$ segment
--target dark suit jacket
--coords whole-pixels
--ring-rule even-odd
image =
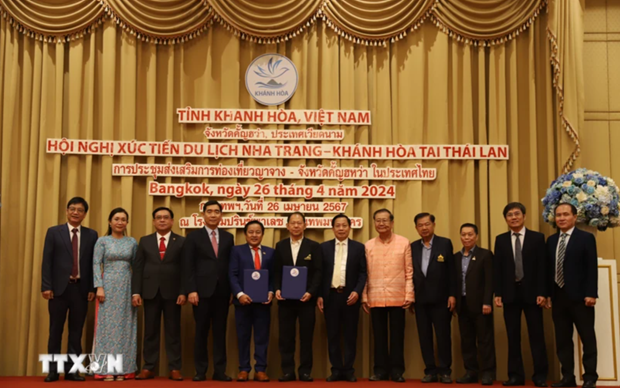
[[[53,290],[55,296],[60,296],[66,289],[73,267],[73,251],[68,224],[65,223],[60,225],[54,226],[49,228],[46,235],[43,253],[42,268],[42,278],[41,291]],[[79,265],[80,277],[80,290],[85,296],[90,292],[94,292],[93,281],[93,257],[94,247],[99,235],[96,231],[83,226],[81,226],[80,239]]]
[[[565,284],[564,289],[567,293],[570,299],[577,301],[583,301],[585,297],[598,298],[598,259],[596,243],[594,235],[588,232],[575,228],[572,233],[566,247],[566,251],[564,261],[564,276]],[[552,297],[555,287],[556,249],[559,242],[559,232],[549,237],[547,244],[547,253],[549,260],[549,286],[550,294]]]
[[[231,250],[234,245],[234,239],[233,235],[219,228],[218,256],[216,258],[210,238],[205,227],[203,227],[188,234],[183,245],[182,253],[183,267],[185,282],[183,286],[186,293],[198,292],[199,297],[211,297],[215,291],[218,282],[226,293],[230,294],[230,284],[228,278],[229,259]]]
[[[347,247],[346,282],[343,292],[347,295],[354,291],[358,293],[359,297],[358,303],[361,302],[361,296],[367,280],[367,270],[364,244],[358,242],[348,238]],[[335,238],[321,244],[322,256],[323,261],[322,266],[322,282],[320,295],[326,300],[329,298],[335,260]]]
[[[132,294],[139,294],[144,299],[154,299],[159,289],[163,298],[169,300],[173,299],[176,300],[179,295],[185,294],[183,289],[181,252],[185,238],[172,232],[170,236],[163,260],[161,258],[159,252],[159,242],[156,233],[145,236],[140,239],[135,261],[133,266],[132,283]]]
[[[422,252],[423,246],[422,239],[414,241],[411,245],[412,258],[414,270],[413,279],[416,303],[447,303],[448,298],[452,296],[456,297],[456,281],[455,277],[453,247],[451,240],[446,238],[435,235],[433,239],[433,244],[431,250],[431,255],[426,277],[422,271]],[[441,260],[438,256],[442,256]]]
[[[308,274],[306,290],[314,297],[319,296],[321,281],[322,259],[322,254],[320,246],[317,242],[304,237],[302,241],[297,260],[296,265],[308,267]],[[276,244],[274,256],[274,286],[276,290],[281,290],[282,282],[282,270],[283,266],[294,266],[293,262],[292,253],[290,245],[290,238],[286,238]]]
[[[466,298],[467,306],[462,306],[462,255],[461,251],[455,253],[455,261],[457,305],[457,311],[461,311],[461,309],[467,307],[471,313],[482,313],[483,304],[493,306],[493,253],[486,249],[476,246],[474,250],[474,254],[470,261],[466,275]]]
[[[237,294],[243,291],[244,285],[244,275],[246,269],[254,270],[254,255],[248,243],[232,247],[229,268],[229,277],[230,285],[233,296],[233,303],[237,305],[240,304],[237,298]],[[268,290],[274,293],[273,281],[274,249],[262,245],[260,246],[262,255],[261,268],[269,271]]]
[[[523,270],[524,274],[521,287],[523,291],[523,301],[526,303],[536,303],[537,296],[547,296],[547,285],[546,268],[547,267],[545,238],[542,233],[537,232],[526,229],[524,243],[522,247]],[[496,236],[494,259],[494,284],[495,295],[502,298],[502,302],[507,303],[514,302],[516,294],[515,275],[515,266],[514,255],[512,247],[512,231],[510,231]]]

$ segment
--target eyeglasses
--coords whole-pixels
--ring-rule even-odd
[[[213,214],[217,215],[221,214],[221,211],[219,210],[207,210],[206,213],[210,215]]]
[[[163,216],[156,216],[155,219],[158,220],[169,220],[172,218],[169,216],[165,215]]]
[[[76,212],[80,214],[84,214],[85,213],[85,209],[80,207],[69,207],[68,210],[71,214],[72,213]]]

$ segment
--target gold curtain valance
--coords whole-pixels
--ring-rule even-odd
[[[478,42],[484,41],[494,44],[515,38],[519,33],[530,27],[533,21],[547,4],[547,0],[439,0],[439,5],[433,9],[432,17],[436,26],[459,40]]]
[[[407,30],[414,31],[431,12],[438,0],[411,0],[407,1],[397,0],[384,0],[380,1],[366,0],[326,0],[322,8],[323,18],[329,26],[342,36],[349,38],[357,43],[365,41],[381,41],[402,39],[407,34]]]
[[[102,0],[107,16],[114,18],[121,27],[145,41],[160,43],[170,42],[178,39],[183,42],[196,36],[207,27],[213,16],[208,7],[202,1],[192,0],[169,0],[165,1],[157,0]]]
[[[81,37],[106,16],[113,19],[120,26],[143,40],[156,43],[179,43],[194,37],[214,22],[222,24],[236,36],[257,43],[274,43],[294,37],[320,19],[341,36],[358,44],[381,45],[399,40],[417,29],[428,17],[440,29],[459,41],[472,44],[493,44],[513,38],[529,26],[547,4],[547,0],[299,0],[12,0],[0,0],[0,10],[15,28],[39,40],[64,41]]]
[[[103,9],[98,1],[88,0],[0,0],[0,12],[15,28],[26,35],[39,40],[54,42],[57,38],[74,37],[78,38],[85,33],[89,33],[92,28],[101,23],[104,15]]]
[[[235,35],[253,42],[264,43],[278,42],[282,39],[287,39],[295,36],[316,21],[316,15],[323,0],[308,0],[304,1],[294,0],[238,0],[234,1],[228,0],[205,0],[215,13],[215,20],[233,31]]]

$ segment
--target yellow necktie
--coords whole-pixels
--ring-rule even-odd
[[[342,255],[343,247],[344,243],[340,242],[336,242],[336,255],[334,263],[334,267],[332,281],[333,286],[337,288],[344,285],[341,284],[341,275]]]

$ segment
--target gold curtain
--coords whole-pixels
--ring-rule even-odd
[[[560,124],[559,139],[556,151],[564,162],[563,167],[564,172],[570,171],[580,152],[579,129],[583,128],[585,105],[584,101],[583,48],[584,33],[583,22],[583,4],[579,1],[554,1],[550,4],[549,13],[553,16],[549,18],[548,33],[552,48],[551,59],[553,70],[553,84],[556,92],[557,108]],[[568,137],[561,133],[565,131]]]
[[[462,222],[475,222],[481,227],[480,245],[491,249],[494,236],[506,230],[501,210],[508,201],[521,200],[528,208],[527,227],[551,231],[541,223],[541,200],[548,183],[557,176],[564,154],[547,152],[563,140],[556,136],[549,43],[546,36],[547,14],[542,14],[531,27],[512,40],[489,47],[460,44],[429,23],[385,48],[358,45],[338,35],[324,23],[315,23],[298,38],[277,44],[258,45],[239,38],[217,25],[183,45],[153,45],[141,40],[110,20],[82,39],[52,46],[17,32],[5,18],[0,21],[0,147],[1,151],[0,282],[4,291],[0,295],[0,344],[0,375],[40,375],[39,353],[46,353],[48,333],[47,303],[40,296],[40,269],[44,235],[48,227],[65,221],[64,209],[69,198],[80,194],[92,205],[84,224],[104,233],[110,209],[122,205],[130,213],[129,235],[139,238],[152,232],[151,211],[158,206],[170,206],[179,218],[197,211],[201,198],[152,197],[147,194],[148,177],[111,177],[111,163],[183,163],[182,158],[89,156],[45,154],[45,141],[47,137],[203,142],[203,126],[178,124],[174,109],[187,106],[210,108],[260,108],[244,89],[243,74],[255,56],[268,52],[284,53],[296,63],[301,79],[296,93],[285,107],[291,109],[370,109],[373,126],[343,126],[346,136],[342,143],[383,144],[510,144],[510,161],[424,161],[423,166],[437,168],[437,180],[429,182],[375,182],[396,185],[397,200],[346,199],[349,216],[365,217],[365,227],[353,233],[355,239],[362,242],[376,235],[370,220],[373,211],[384,206],[396,213],[395,231],[414,241],[418,237],[412,225],[414,214],[429,210],[437,216],[437,234],[452,238],[456,248],[460,245],[458,230]],[[423,368],[413,316],[407,315],[406,378],[421,378]],[[359,326],[358,377],[368,377],[372,369],[371,322],[364,314]],[[193,320],[190,306],[182,308],[183,374],[193,376]],[[325,323],[319,314],[315,334],[315,378],[329,375]],[[499,378],[506,378],[506,337],[501,311],[495,314]],[[268,374],[279,377],[277,305],[273,307]],[[228,340],[228,374],[237,373],[236,334],[231,307]],[[326,164],[330,160],[249,160],[248,165]],[[457,325],[453,322],[454,375],[463,373]],[[85,329],[84,351],[91,350],[94,316],[91,306]],[[267,230],[264,243],[272,246],[287,235],[285,231]],[[333,238],[331,231],[311,230],[306,236],[321,242]],[[412,167],[417,161],[378,161],[379,166]],[[554,354],[550,316],[545,319],[549,355]],[[255,179],[210,179],[209,183],[256,183]],[[160,373],[167,373],[163,348]],[[359,165],[360,161],[340,161],[343,166]],[[208,164],[214,161],[192,158],[190,162]],[[236,232],[236,243],[244,243],[243,233]],[[166,182],[184,182],[179,178],[159,178]],[[237,159],[222,159],[223,164],[237,164]],[[363,181],[344,181],[348,185],[368,184]],[[317,184],[323,182],[298,180],[293,183]],[[526,369],[532,367],[526,350]]]

